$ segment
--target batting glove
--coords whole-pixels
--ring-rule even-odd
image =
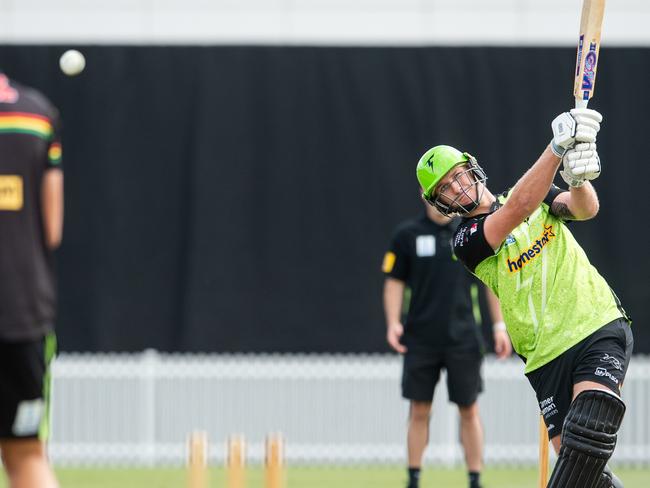
[[[586,142],[591,143],[595,142],[597,133],[600,129],[600,123],[602,120],[602,115],[595,110],[585,109],[572,109],[570,112],[566,112],[559,115],[552,121],[553,138],[551,142],[551,149],[556,156],[562,157],[566,151],[574,146],[576,142]]]
[[[601,165],[595,143],[577,143],[574,148],[567,150],[562,159],[563,165],[563,170],[559,172],[563,179],[569,186],[574,188],[581,187],[585,181],[597,179],[601,172]]]
[[[594,143],[596,140],[596,136],[600,129],[600,122],[602,122],[602,115],[598,112],[594,110],[583,108],[575,108],[570,111],[571,116],[576,120],[576,128],[575,139],[577,143],[581,142]]]

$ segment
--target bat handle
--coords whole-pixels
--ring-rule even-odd
[[[587,108],[588,102],[590,100],[585,100],[577,98],[575,100],[575,108]]]

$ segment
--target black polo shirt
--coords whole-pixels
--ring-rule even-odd
[[[385,276],[394,278],[404,282],[410,290],[410,299],[405,324],[405,331],[402,341],[408,348],[444,348],[452,346],[475,347],[482,344],[481,332],[474,315],[474,305],[478,308],[477,294],[478,290],[476,281],[453,256],[451,239],[460,221],[454,220],[447,225],[442,226],[435,223],[424,214],[419,218],[402,223],[395,231],[389,249],[384,259],[383,268]]]
[[[45,245],[41,207],[41,186],[44,173],[49,169],[61,166],[61,152],[58,113],[51,103],[36,90],[17,84],[0,72],[0,340],[28,340],[40,337],[51,329],[55,317],[56,305],[55,280],[52,255]]]

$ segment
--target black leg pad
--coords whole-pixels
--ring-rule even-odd
[[[560,453],[547,488],[600,488],[603,470],[616,445],[617,436],[625,411],[625,405],[620,398],[612,393],[600,390],[584,390],[572,402],[563,425]]]

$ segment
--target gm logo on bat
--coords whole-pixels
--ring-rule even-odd
[[[585,57],[585,65],[583,75],[582,89],[584,90],[583,99],[588,100],[589,98],[589,94],[593,89],[595,75],[595,71],[597,63],[597,53],[596,55],[597,44],[593,42],[590,45],[589,51]]]

